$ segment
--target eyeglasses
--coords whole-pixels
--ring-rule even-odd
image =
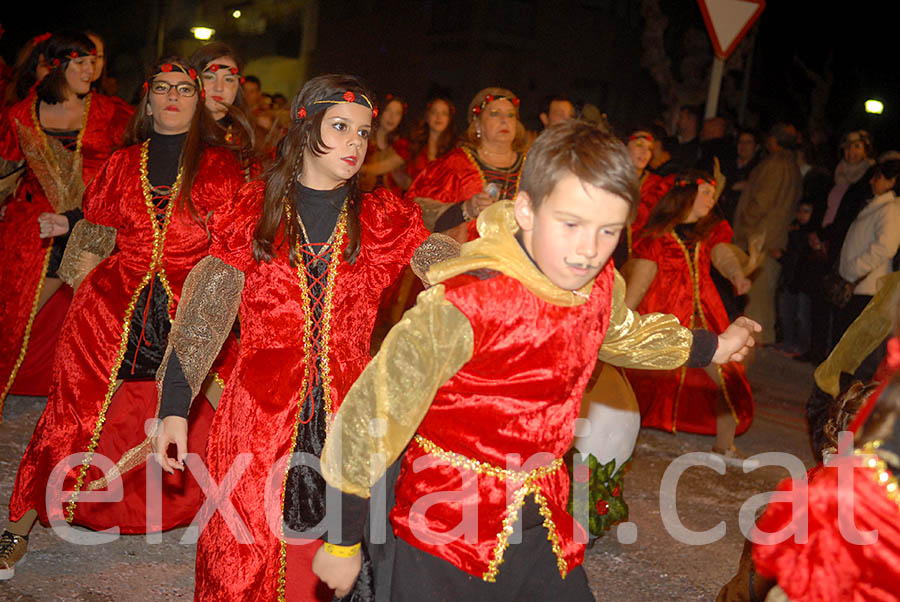
[[[160,95],[167,95],[172,88],[176,89],[178,95],[182,97],[194,97],[197,93],[197,87],[192,84],[187,83],[173,84],[163,81],[154,81],[150,87],[152,93]]]

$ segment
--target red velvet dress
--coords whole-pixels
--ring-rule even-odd
[[[425,170],[433,161],[428,159],[428,148],[426,143],[415,156],[410,156],[410,157],[406,164],[406,171],[411,180],[415,180],[421,172]],[[441,158],[440,157],[436,157],[435,161]]]
[[[558,467],[533,476],[536,496],[562,577],[582,562],[587,534],[566,510],[569,492],[569,476],[560,459],[572,445],[572,425],[579,414],[582,394],[595,365],[610,319],[614,271],[610,262],[596,279],[587,303],[573,307],[558,306],[539,298],[516,279],[496,272],[487,278],[466,274],[444,281],[445,297],[468,318],[475,336],[471,360],[439,388],[417,433],[446,452],[505,469],[511,454],[519,455],[525,472],[559,463]],[[407,448],[395,491],[396,501],[390,515],[396,535],[415,547],[447,561],[475,577],[493,581],[505,551],[504,520],[519,507],[517,495],[532,499],[532,490],[484,471],[461,468],[453,461],[426,464],[414,470],[414,462],[428,455],[442,455],[424,447],[418,438]],[[477,528],[463,536],[460,530],[477,506]],[[454,532],[458,536],[440,537],[435,536]],[[430,496],[433,502],[422,505]]]
[[[733,231],[724,219],[712,230],[707,239],[688,248],[674,233],[640,239],[634,245],[633,256],[654,261],[659,268],[654,280],[638,308],[639,313],[661,312],[674,314],[684,327],[708,329],[720,335],[727,327],[729,320],[711,276],[710,251],[716,244],[730,242]],[[682,367],[671,371],[626,370],[641,409],[642,425],[674,432],[678,430],[703,434],[716,434],[715,402],[721,390],[703,369]],[[737,421],[736,434],[742,434],[751,424],[753,412],[753,399],[743,366],[737,362],[720,366],[720,374],[724,382],[725,399]]]
[[[412,200],[420,198],[452,204],[462,202],[483,191],[492,177],[484,171],[473,156],[474,151],[464,147],[458,147],[433,162],[417,177],[406,194],[406,198]],[[500,199],[514,199],[517,192],[522,160],[517,161],[519,170],[509,174],[510,179],[500,186]],[[467,240],[478,238],[476,220],[470,220],[466,225]]]
[[[631,239],[632,243],[638,239],[644,226],[645,226],[652,211],[658,203],[661,198],[671,189],[674,183],[674,175],[662,176],[648,171],[642,180],[640,187],[640,202],[637,210],[635,219],[630,227]]]
[[[35,169],[48,167],[29,165],[7,207],[6,216],[0,223],[0,354],[0,414],[6,396],[10,393],[46,395],[49,389],[52,359],[60,327],[72,293],[69,287],[63,286],[35,316],[40,287],[44,279],[53,239],[40,239],[37,219],[41,212],[55,212],[35,173]],[[87,97],[90,103],[81,142],[82,175],[87,185],[119,144],[131,115],[131,109],[105,95],[92,94]],[[23,127],[41,140],[46,140],[36,120],[35,106],[38,100],[33,90],[26,98],[12,106],[0,109],[0,157],[17,162],[24,159],[18,126]],[[23,378],[17,383],[17,375]]]
[[[53,467],[67,456],[87,452],[91,466],[83,471],[80,459],[66,475],[64,490],[86,493],[91,482],[104,476],[101,454],[113,463],[146,438],[145,421],[156,416],[157,396],[155,379],[127,381],[115,392],[115,384],[128,343],[131,321],[140,293],[155,276],[167,286],[169,319],[173,319],[185,279],[193,266],[208,253],[209,239],[206,229],[185,212],[174,209],[164,230],[157,228],[156,209],[144,191],[140,169],[143,144],[116,151],[83,195],[86,220],[117,229],[116,250],[85,277],[74,298],[61,330],[49,399],[20,465],[10,505],[11,519],[18,520],[28,509],[37,509],[41,522],[63,518],[98,530],[116,526],[123,534],[156,531],[190,523],[202,502],[201,490],[189,471],[163,477],[161,504],[148,497],[145,463],[123,475],[124,498],[117,502],[72,503],[70,494],[60,494],[60,503],[45,507],[45,493]],[[204,216],[225,210],[243,181],[238,161],[230,150],[215,148],[205,151],[190,195],[199,215]],[[206,400],[194,404],[188,439],[191,451],[202,450],[213,412]]]
[[[417,206],[402,201],[382,188],[363,196],[360,214],[361,248],[355,263],[348,264],[342,254],[347,242],[331,253],[340,253],[334,273],[329,269],[326,288],[332,296],[321,310],[321,321],[315,325],[314,311],[304,300],[300,269],[290,266],[284,246],[277,246],[277,257],[271,262],[256,263],[252,256],[252,240],[261,209],[264,182],[252,182],[240,189],[233,212],[213,225],[213,255],[244,272],[245,280],[239,313],[241,320],[241,348],[235,371],[222,396],[209,437],[207,456],[212,479],[220,484],[240,454],[253,454],[229,498],[253,543],[239,545],[220,511],[213,515],[198,543],[195,599],[220,601],[275,600],[287,574],[311,581],[309,559],[292,566],[290,547],[279,542],[288,466],[277,461],[293,454],[302,422],[325,414],[326,424],[370,359],[370,339],[382,291],[397,277],[427,234]],[[313,383],[324,388],[324,407],[316,406],[311,416],[305,390]],[[306,331],[319,333],[305,350]]]

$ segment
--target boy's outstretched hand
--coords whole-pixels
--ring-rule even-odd
[[[312,562],[313,572],[329,587],[335,590],[335,596],[340,597],[345,596],[351,591],[361,569],[362,564],[361,554],[358,550],[354,556],[347,558],[335,556],[326,552],[323,545],[317,551]]]
[[[723,364],[729,362],[741,362],[754,344],[753,334],[761,332],[761,325],[750,319],[742,316],[736,319],[718,338],[718,346],[712,360],[716,364]]]

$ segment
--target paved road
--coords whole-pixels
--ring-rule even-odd
[[[713,600],[720,586],[732,577],[744,542],[738,526],[739,509],[751,496],[772,490],[786,474],[783,468],[765,467],[747,474],[730,466],[724,476],[704,467],[688,468],[677,484],[678,515],[686,528],[700,532],[725,521],[725,536],[713,543],[698,545],[682,544],[667,532],[661,519],[660,482],[671,461],[686,452],[707,450],[712,444],[712,437],[643,431],[624,489],[638,534],[633,544],[618,543],[615,532],[601,539],[587,553],[585,565],[597,599],[635,602],[669,600]],[[160,544],[148,544],[143,536],[124,536],[112,543],[91,547],[69,544],[44,528],[34,529],[28,554],[13,580],[0,583],[0,601],[30,601],[82,600],[93,602],[122,602],[156,600],[188,600],[192,598],[194,546],[179,544],[184,529],[165,533]],[[812,382],[812,369],[764,348],[748,365],[748,372],[757,402],[756,419],[747,433],[738,439],[738,444],[748,455],[772,450],[793,453],[809,467],[812,461],[806,438],[803,404]],[[0,515],[4,516],[18,463],[44,404],[43,398],[8,398],[0,431]]]

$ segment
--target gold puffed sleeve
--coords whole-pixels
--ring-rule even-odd
[[[207,256],[192,269],[185,281],[173,324],[169,336],[167,348],[156,377],[160,391],[171,353],[175,351],[191,390],[192,398],[196,397],[232,327],[239,308],[244,282],[244,273],[215,257]]]
[[[615,275],[610,323],[598,355],[599,360],[613,365],[627,368],[667,370],[677,368],[687,362],[693,341],[693,336],[690,330],[680,325],[673,315],[656,313],[641,315],[628,308],[625,303],[626,287],[624,279],[617,271]]]
[[[422,281],[426,288],[432,285],[427,276],[427,272],[431,265],[459,256],[461,244],[449,236],[439,233],[433,233],[416,249],[410,262],[411,268],[417,277]]]
[[[413,436],[428,410],[437,390],[459,370],[472,356],[474,335],[469,321],[457,308],[444,298],[444,285],[437,285],[420,294],[416,303],[390,331],[378,352],[346,395],[334,419],[321,456],[322,475],[330,485],[360,497],[368,498],[370,489],[387,467],[397,459]]]
[[[893,308],[900,295],[900,272],[895,272],[878,280],[879,289],[860,314],[851,324],[824,362],[815,370],[814,377],[818,388],[836,397],[840,392],[840,373],[853,374],[865,358],[874,351],[883,340],[890,335],[894,326],[892,322]]]
[[[80,219],[71,230],[57,274],[65,282],[75,288],[94,267],[102,260],[110,255],[114,249],[117,233],[114,228],[93,223],[85,219]]]

